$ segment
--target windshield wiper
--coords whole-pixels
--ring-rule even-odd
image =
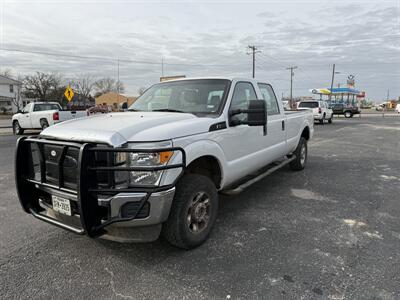
[[[151,111],[156,112],[171,112],[184,113],[188,113],[180,110],[165,108],[163,109],[155,109]]]
[[[137,112],[141,110],[136,109],[127,109],[127,111],[132,112]]]

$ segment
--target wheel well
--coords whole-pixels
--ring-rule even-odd
[[[45,118],[41,118],[40,120],[40,124],[43,120],[44,121],[48,124],[48,120]]]
[[[203,156],[201,157],[196,159],[189,164],[186,169],[186,173],[191,173],[203,175],[209,177],[214,183],[217,188],[221,187],[220,186],[221,180],[221,170],[220,165],[218,161],[215,157],[211,156]]]
[[[304,128],[302,132],[301,137],[303,137],[307,140],[309,140],[310,136],[310,131],[308,126]]]

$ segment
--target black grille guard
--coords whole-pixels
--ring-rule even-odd
[[[34,136],[19,138],[17,142],[15,161],[15,179],[18,197],[24,211],[43,221],[79,234],[86,234],[91,237],[97,237],[106,233],[104,227],[113,223],[134,220],[152,193],[171,189],[183,174],[186,166],[186,153],[181,147],[172,147],[145,149],[113,148],[109,147],[100,147],[96,144],[71,142],[46,139]],[[172,184],[160,186],[138,185],[127,188],[116,188],[111,184],[105,188],[98,187],[97,172],[134,171],[155,171],[173,169],[182,168],[182,170]],[[96,166],[95,152],[103,152],[114,153],[119,152],[142,153],[160,152],[163,151],[180,151],[182,156],[182,163],[171,165],[148,167]],[[44,209],[39,203],[41,188],[48,188],[76,196],[81,228],[67,224],[59,220],[43,214]],[[134,216],[126,217],[103,218],[100,212],[101,208],[98,204],[98,194],[111,195],[123,192],[131,192],[146,193],[146,196],[141,199],[140,208]],[[62,146],[62,153],[58,167],[59,171],[58,185],[46,182],[46,170],[45,157],[40,149],[40,180],[29,178],[31,147],[32,142],[39,146],[43,144]],[[63,184],[63,159],[68,147],[80,149],[77,167],[77,190],[65,188]]]

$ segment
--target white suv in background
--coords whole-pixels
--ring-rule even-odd
[[[314,120],[318,120],[322,125],[324,122],[324,120],[328,120],[329,123],[332,123],[333,114],[333,110],[329,108],[326,102],[324,101],[314,100],[310,100],[308,101],[303,101],[299,102],[298,107],[299,110],[312,109],[313,111]]]

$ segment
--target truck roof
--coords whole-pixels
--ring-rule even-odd
[[[34,101],[36,102],[32,102],[30,103],[37,104],[61,104],[58,102],[53,102],[47,101],[49,102],[40,101],[42,102],[38,102]]]
[[[266,82],[268,81],[257,79],[259,78],[250,78],[242,77],[224,76],[209,76],[205,77],[194,77],[180,78],[164,81],[160,83],[164,83],[180,81],[185,81],[199,79],[222,79],[231,81],[235,80],[242,81],[251,81]]]

